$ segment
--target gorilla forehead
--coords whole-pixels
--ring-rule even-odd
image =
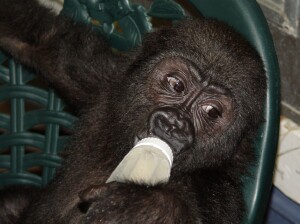
[[[195,63],[202,71],[202,72],[209,71],[211,76],[221,80],[231,80],[236,77],[240,80],[241,76],[245,76],[246,80],[252,76],[259,76],[264,77],[263,64],[259,56],[252,46],[239,34],[230,27],[219,21],[211,19],[195,19],[193,20],[185,20],[180,22],[173,27],[165,28],[151,34],[145,38],[143,50],[143,54],[144,58],[156,58],[156,60],[170,56],[181,56]],[[157,57],[157,55],[161,55],[161,57]]]

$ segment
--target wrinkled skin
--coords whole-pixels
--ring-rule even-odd
[[[209,19],[189,20],[178,23],[177,27],[161,29],[147,35],[141,47],[127,56],[113,53],[101,37],[97,37],[89,28],[78,25],[61,16],[55,16],[32,0],[0,0],[0,48],[8,52],[25,65],[34,69],[49,82],[72,107],[79,118],[71,143],[67,148],[65,162],[54,181],[34,198],[29,206],[24,206],[24,212],[20,214],[20,223],[188,223],[240,223],[244,213],[241,177],[247,173],[247,169],[253,161],[253,152],[252,141],[257,130],[262,121],[262,108],[265,96],[266,82],[265,73],[261,59],[256,52],[241,36],[221,22]],[[173,150],[174,158],[170,181],[164,185],[151,187],[117,183],[104,184],[107,178],[137,140],[148,136],[157,136],[167,142]]]

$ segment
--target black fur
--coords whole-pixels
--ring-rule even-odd
[[[8,188],[4,189],[0,191],[0,223],[3,224],[13,224],[17,223],[19,219],[21,214],[26,211],[26,210],[29,206],[30,202],[37,198],[40,193],[40,189],[35,187],[27,186],[11,186]]]
[[[73,107],[80,119],[71,143],[68,147],[64,165],[56,178],[45,190],[38,199],[34,200],[20,219],[22,223],[184,223],[240,223],[244,213],[244,205],[241,178],[253,161],[253,152],[252,141],[259,126],[263,121],[262,112],[266,86],[266,79],[262,61],[256,52],[241,36],[223,23],[209,19],[183,21],[173,28],[167,28],[148,34],[141,47],[127,56],[113,53],[102,38],[98,37],[88,28],[77,24],[62,16],[55,16],[32,0],[0,0],[0,47],[11,54],[26,66],[36,69]],[[157,106],[150,89],[153,71],[160,62],[167,58],[179,58],[193,63],[208,79],[210,84],[216,84],[229,91],[233,106],[230,122],[223,124],[217,129],[211,129],[219,124],[204,125],[189,148],[175,155],[171,178],[168,184],[162,186],[148,187],[116,183],[104,184],[109,175],[133,145],[135,136],[143,127],[149,113]]]

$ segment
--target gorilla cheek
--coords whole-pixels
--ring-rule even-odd
[[[183,150],[188,149],[192,144],[194,140],[194,129],[192,124],[189,119],[185,118],[180,112],[180,111],[175,108],[171,107],[166,107],[162,108],[155,109],[149,116],[148,123],[148,134],[156,136],[167,142],[173,150],[174,154],[178,154]]]

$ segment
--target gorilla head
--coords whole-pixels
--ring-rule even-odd
[[[219,166],[231,158],[249,144],[248,137],[252,137],[258,126],[262,121],[262,110],[265,94],[266,82],[265,73],[261,59],[253,48],[239,35],[230,28],[217,21],[203,19],[180,22],[175,28],[166,28],[150,34],[146,37],[141,50],[118,89],[113,106],[116,110],[113,117],[117,127],[125,136],[130,137],[127,141],[131,146],[127,145],[128,150],[133,144],[135,140],[150,136],[157,136],[169,143],[173,150],[174,156],[174,170],[192,170],[196,168]]]

